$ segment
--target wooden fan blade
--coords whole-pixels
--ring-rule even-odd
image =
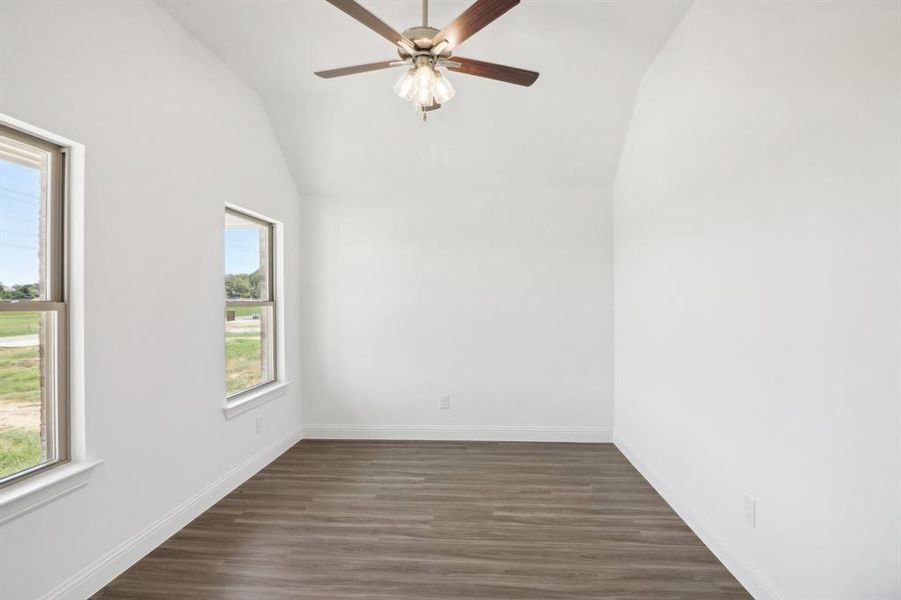
[[[326,1],[377,33],[392,43],[396,45],[402,42],[409,48],[415,48],[415,45],[408,39],[396,31],[362,6],[354,0],[326,0]]]
[[[400,66],[396,60],[394,61],[387,61],[365,64],[316,72],[314,73],[319,77],[329,79],[349,75],[386,69],[396,66]]]
[[[442,105],[436,102],[433,102],[430,106],[421,108],[425,112],[429,112],[440,109]]]
[[[454,55],[451,60],[461,66],[448,65],[446,68],[450,71],[492,79],[524,86],[530,86],[539,78],[539,73],[533,71],[465,58]]]
[[[444,40],[448,42],[448,48],[451,50],[498,18],[503,14],[520,3],[520,0],[478,0],[473,4],[448,25],[432,39],[433,46]]]

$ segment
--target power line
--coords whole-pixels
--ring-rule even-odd
[[[38,237],[38,234],[23,232],[9,229],[1,228],[0,227],[0,232],[12,233],[13,234],[26,236],[33,237]]]
[[[33,247],[16,244],[13,244],[5,242],[0,242],[0,245],[11,247],[21,248],[22,249],[37,250],[37,247]]]
[[[4,191],[8,193],[12,193],[24,196],[35,199],[40,199],[40,195],[31,194],[26,192],[21,191],[7,186],[0,186],[0,190]]]
[[[17,198],[13,196],[6,195],[0,194],[0,199],[7,200],[11,200],[19,202],[25,204],[29,206],[36,206],[39,202],[39,200],[32,200],[24,198]]]

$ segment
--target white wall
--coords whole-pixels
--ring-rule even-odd
[[[620,443],[761,598],[869,600],[899,598],[899,548],[901,517],[899,442],[899,157],[901,86],[901,10],[897,2],[699,2],[694,5],[644,77],[615,187],[616,433]],[[758,501],[758,526],[753,530],[742,521],[742,495]]]
[[[0,528],[0,597],[37,598],[93,564],[299,425],[297,359],[287,363],[294,390],[260,410],[265,432],[255,435],[252,416],[222,419],[221,231],[223,202],[237,202],[286,222],[289,273],[303,274],[303,312],[297,278],[288,281],[288,356],[298,356],[302,317],[307,422],[331,432],[510,437],[598,436],[612,426],[611,237],[609,149],[588,138],[621,139],[621,125],[586,126],[595,113],[618,115],[634,93],[630,73],[618,73],[617,96],[596,95],[604,110],[560,105],[555,111],[577,137],[531,130],[528,117],[481,116],[485,139],[434,140],[412,152],[415,183],[463,181],[469,166],[472,185],[449,184],[433,195],[405,187],[398,141],[362,112],[365,104],[317,127],[315,120],[352,100],[325,97],[289,131],[288,158],[324,153],[317,140],[354,139],[324,152],[327,178],[310,187],[301,222],[292,184],[255,95],[151,2],[0,2],[0,111],[87,144],[86,388],[89,453],[106,461],[86,488]],[[719,3],[696,4],[645,77],[616,183],[616,332],[617,428],[621,443],[745,564],[745,582],[765,598],[765,586],[789,598],[878,599],[898,596],[899,507],[898,308],[899,17],[897,3]],[[756,530],[742,523],[740,498],[747,493],[760,503]],[[484,116],[497,97],[471,95],[470,106]],[[288,101],[271,108],[277,123],[294,126],[282,112],[299,105]],[[344,159],[382,151],[370,170]],[[586,159],[603,149],[603,166],[586,175]],[[524,169],[525,186],[496,175],[499,164],[506,175]],[[641,65],[652,39],[628,60]],[[528,144],[530,163],[516,163],[515,155]],[[452,395],[451,411],[437,409],[442,394]],[[347,138],[345,120],[358,127],[359,137]],[[487,152],[506,134],[505,152]],[[561,164],[554,177],[536,166]],[[295,174],[309,167],[295,159]],[[181,291],[169,309],[172,287]]]
[[[430,195],[375,193],[363,196],[319,196],[306,200],[303,254],[306,279],[304,298],[304,422],[307,436],[517,439],[610,440],[612,431],[612,299],[611,211],[609,193],[596,189],[511,190]],[[451,410],[439,410],[439,397],[451,395]]]
[[[86,487],[0,528],[0,596],[6,600],[29,600],[45,594],[92,564],[101,569],[72,595],[88,594],[91,584],[122,565],[109,553],[118,547],[130,558],[141,549],[118,546],[142,531],[158,537],[202,506],[196,504],[173,516],[175,510],[266,447],[299,427],[299,381],[283,397],[228,422],[224,418],[222,238],[224,202],[234,202],[286,222],[287,252],[287,376],[298,379],[298,204],[295,189],[256,95],[153,2],[4,2],[0,3],[0,111],[86,144],[86,271],[85,276],[87,446],[90,457],[106,460]],[[263,433],[255,434],[254,414],[263,415]]]
[[[378,55],[381,41],[326,4],[270,3],[247,20],[245,4],[163,2],[167,8],[260,92],[303,198],[303,401],[305,436],[611,441],[613,418],[612,247],[612,183],[641,76],[687,7],[685,1],[523,3],[485,34],[468,41],[465,55],[537,69],[542,75],[532,87],[524,88],[475,77],[456,76],[457,97],[425,124],[389,89],[398,75],[389,71],[327,81],[307,75],[324,64],[354,64]],[[321,55],[320,31],[305,32],[306,23],[324,23],[345,40],[337,54]],[[384,2],[376,10],[387,22],[403,24],[410,2]],[[458,0],[436,4],[435,22],[448,20],[470,2]],[[578,61],[556,61],[557,56],[595,56],[590,69]],[[451,410],[439,410],[439,397],[451,395]]]
[[[524,2],[465,45],[464,55],[541,71],[541,78],[529,89],[462,74],[452,79],[458,95],[426,124],[390,90],[399,73],[384,71],[326,81],[312,74],[326,66],[367,62],[389,50],[385,42],[325,2],[188,2],[161,0],[162,5],[260,93],[304,201],[302,264],[305,284],[302,298],[304,430],[306,436],[610,440],[612,428],[612,183],[640,77],[688,6],[687,0]],[[419,19],[417,4],[405,0],[381,0],[370,6],[381,18],[401,29]],[[437,24],[452,21],[472,0],[434,1],[429,16]],[[451,410],[439,410],[439,397],[450,394]],[[590,61],[559,60],[559,56],[592,57]]]

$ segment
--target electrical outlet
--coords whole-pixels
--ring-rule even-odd
[[[745,496],[743,499],[743,508],[744,518],[747,524],[752,528],[756,528],[756,501],[752,498]]]
[[[263,425],[263,421],[261,416],[257,416],[256,418],[255,425],[255,429],[258,434],[262,432]]]
[[[445,395],[440,398],[440,406],[439,404],[440,409],[450,409],[450,397],[449,395]]]

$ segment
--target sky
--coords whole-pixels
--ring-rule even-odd
[[[6,160],[0,160],[0,282],[8,286],[18,284],[37,283],[39,276],[39,258],[38,251],[40,183],[40,173],[38,169],[26,167]]]
[[[260,235],[258,227],[238,228],[228,227],[225,231],[225,274],[253,273],[260,267]]]

